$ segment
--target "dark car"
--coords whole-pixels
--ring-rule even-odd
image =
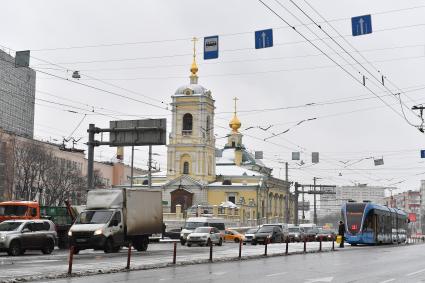
[[[304,238],[304,234],[302,230],[299,226],[294,226],[296,227],[289,227],[288,230],[288,237],[290,242],[299,242],[303,240]]]
[[[316,227],[302,227],[300,228],[303,234],[303,240],[305,239],[307,241],[314,241],[316,240],[316,236],[319,232],[318,228]]]
[[[325,229],[319,229],[319,231],[317,235],[316,236],[316,241],[331,241],[336,239],[335,232],[331,230]]]
[[[269,243],[283,242],[284,240],[284,234],[281,228],[277,226],[262,226],[255,234],[255,238],[252,239],[252,244],[265,244],[266,241],[269,240]]]
[[[164,233],[164,237],[167,237],[171,239],[180,239],[180,237],[181,229],[179,228],[175,229],[171,229],[167,231]]]

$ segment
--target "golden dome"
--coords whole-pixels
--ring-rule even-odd
[[[229,123],[229,127],[236,133],[241,126],[241,122],[240,121],[236,115],[236,112],[235,114]]]
[[[196,75],[197,71],[198,73],[198,68],[195,60],[195,56],[193,59],[193,60],[190,70],[192,74],[192,75]]]

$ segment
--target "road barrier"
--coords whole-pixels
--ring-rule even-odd
[[[242,253],[242,242],[244,241],[240,240],[239,241],[239,259],[241,259]]]
[[[307,243],[305,236],[304,238],[304,245],[303,250],[305,254],[306,252],[306,241]]]
[[[319,241],[319,250],[321,253],[322,249],[322,239],[320,236]]]
[[[289,245],[289,238],[286,238],[286,241],[285,254],[288,255]]]
[[[69,252],[68,269],[68,273],[66,274],[71,275],[72,273],[72,266],[73,262],[74,248],[73,246],[70,246]]]
[[[264,256],[267,256],[267,251],[268,243],[269,239],[268,241],[269,238],[267,237],[264,242],[265,247]]]
[[[210,248],[209,261],[212,262],[213,260],[213,244],[211,240],[210,239],[209,244]]]
[[[173,264],[176,264],[176,260],[177,246],[177,242],[174,242],[173,245]]]
[[[335,249],[335,239],[332,239],[332,251],[336,250]]]
[[[127,270],[130,269],[131,252],[132,249],[131,248],[132,246],[130,242],[128,246],[127,260],[127,264],[126,268]]]

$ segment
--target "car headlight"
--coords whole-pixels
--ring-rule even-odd
[[[72,231],[70,229],[68,232],[68,236],[71,237],[72,235]]]
[[[1,235],[0,238],[1,241],[3,241],[7,238],[6,237],[5,235]]]
[[[204,239],[207,239],[207,236],[205,235],[200,238]]]
[[[103,234],[103,230],[101,229],[96,230],[94,231],[94,235],[99,235]]]

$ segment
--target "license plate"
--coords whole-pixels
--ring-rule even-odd
[[[76,242],[80,243],[85,242],[87,242],[87,239],[76,239]]]

